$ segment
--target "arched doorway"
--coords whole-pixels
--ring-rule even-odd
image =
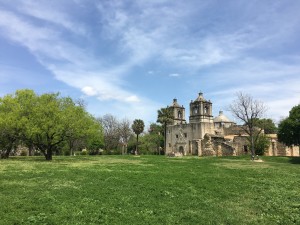
[[[183,156],[184,154],[184,150],[183,146],[180,146],[179,149],[179,154],[180,152]]]

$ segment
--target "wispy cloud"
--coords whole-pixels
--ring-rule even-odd
[[[51,26],[51,24],[57,25],[77,34],[82,35],[87,35],[87,32],[84,26],[78,21],[74,22],[74,21],[76,17],[69,18],[70,14],[65,14],[65,9],[62,4],[52,4],[51,2],[47,1],[41,1],[37,2],[35,1],[29,0],[22,3],[18,9],[20,13],[25,14],[31,17],[41,20],[45,22],[49,22]]]
[[[259,95],[272,104],[285,99],[292,99],[288,105],[295,104],[296,98],[295,91],[300,82],[296,79],[300,72],[298,52],[299,28],[299,3],[289,1],[290,7],[288,3],[269,1],[257,3],[249,2],[241,4],[237,2],[229,2],[221,8],[218,1],[192,1],[188,2],[163,0],[143,1],[84,1],[78,0],[69,2],[55,1],[34,1],[30,0],[16,3],[1,3],[7,7],[0,7],[0,30],[2,36],[28,49],[39,61],[42,65],[54,74],[55,78],[81,91],[86,96],[105,102],[112,101],[111,107],[120,111],[142,112],[146,115],[160,105],[143,94],[146,90],[138,82],[148,75],[158,77],[180,77],[180,79],[167,79],[175,83],[181,80],[190,84],[189,90],[200,89],[199,84],[206,84],[217,104],[224,104],[224,99],[232,99],[234,91],[242,90]],[[278,107],[271,109],[278,115],[285,112]],[[290,91],[282,91],[280,96],[275,95],[282,89]],[[161,101],[161,97],[157,97],[157,101]]]
[[[179,77],[181,75],[177,73],[172,73],[168,75],[170,76],[168,77]]]

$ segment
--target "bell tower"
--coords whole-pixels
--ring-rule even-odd
[[[211,123],[213,122],[212,109],[212,104],[211,102],[204,99],[203,94],[201,91],[196,99],[196,100],[190,102],[190,113],[189,122],[192,123],[197,123],[206,122]]]
[[[185,124],[186,123],[185,116],[185,109],[184,107],[179,105],[176,98],[175,99],[174,97],[173,102],[169,108],[170,108],[173,113],[173,125],[181,124]]]

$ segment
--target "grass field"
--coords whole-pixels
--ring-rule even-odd
[[[47,162],[41,157],[16,157],[0,161],[0,224],[148,224],[300,224],[300,158],[276,157],[263,157],[263,162],[251,162],[248,157],[200,158],[196,157],[180,158],[169,158],[162,156],[78,156],[74,157],[54,157],[53,162]]]

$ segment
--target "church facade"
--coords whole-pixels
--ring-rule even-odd
[[[173,99],[173,103],[169,107],[173,114],[173,123],[167,126],[166,135],[166,155],[187,155],[210,156],[239,155],[248,153],[248,147],[247,134],[243,133],[242,128],[231,121],[220,111],[218,116],[214,118],[212,114],[212,105],[211,101],[204,98],[203,93],[199,93],[196,99],[191,101],[189,105],[190,112],[188,124],[185,118],[185,108],[177,102],[177,99]],[[299,156],[299,147],[295,146],[292,149],[277,142],[277,136],[272,135],[270,138],[270,148],[266,154],[269,155],[292,155],[288,152],[292,152],[294,156]]]

